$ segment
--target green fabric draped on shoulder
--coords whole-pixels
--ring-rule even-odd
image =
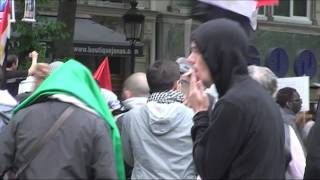
[[[116,166],[119,179],[125,179],[123,160],[121,142],[119,132],[108,106],[101,94],[100,89],[95,81],[92,76],[91,72],[84,66],[75,60],[71,59],[65,63],[58,69],[48,76],[35,91],[31,96],[24,101],[14,110],[14,114],[20,110],[35,103],[39,98],[57,94],[64,94],[69,95],[75,97],[81,101],[89,107],[97,112],[104,120],[109,126],[111,130],[112,134],[113,149],[115,154]]]

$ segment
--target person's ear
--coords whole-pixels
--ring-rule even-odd
[[[123,90],[122,95],[122,99],[125,100],[132,97],[132,93],[128,90]]]
[[[292,105],[293,104],[289,101],[287,102],[286,103],[286,107],[290,109],[291,109]]]
[[[12,67],[17,67],[18,62],[16,61],[17,62],[13,62]]]
[[[177,80],[173,85],[172,89],[175,90],[179,90],[179,82],[181,81]]]

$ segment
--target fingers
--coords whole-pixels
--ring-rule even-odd
[[[197,81],[197,85],[196,83],[198,89],[202,92],[204,92],[206,88],[205,87],[202,81],[198,80],[200,81]]]
[[[190,79],[190,89],[195,89],[197,85],[196,86],[197,79],[195,73],[192,73]]]
[[[196,112],[202,111],[206,111],[208,109],[209,103],[208,98],[205,92],[204,93],[205,87],[200,79],[198,81],[194,73],[191,75],[190,82],[190,89],[189,93],[184,102],[185,105],[191,108]]]
[[[38,63],[36,66],[35,70],[35,74],[34,72],[36,78],[44,79],[50,72],[49,65],[46,63]]]
[[[34,51],[32,51],[29,56],[33,59],[31,60],[37,60],[38,58],[38,52]]]

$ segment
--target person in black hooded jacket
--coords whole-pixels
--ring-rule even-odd
[[[320,140],[319,142],[320,134],[320,98],[318,101],[316,113],[316,118],[315,123],[314,125],[310,131],[307,141],[307,151],[306,166],[305,170],[304,179],[319,179],[320,177]]]
[[[284,132],[280,111],[270,95],[256,81],[249,77],[246,64],[248,42],[248,38],[239,24],[233,21],[225,19],[215,19],[201,25],[192,33],[191,53],[187,60],[193,65],[193,71],[190,84],[191,86],[190,92],[185,102],[189,106],[197,113],[193,116],[194,124],[192,131],[192,137],[194,142],[193,153],[194,161],[198,172],[202,179],[284,179],[285,175]],[[219,94],[219,99],[214,108],[210,107],[207,96],[203,91],[204,86],[208,86],[214,82]]]

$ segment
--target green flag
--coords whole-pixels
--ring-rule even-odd
[[[97,112],[104,120],[109,126],[111,130],[113,146],[114,153],[115,155],[116,167],[119,179],[125,179],[123,160],[121,142],[119,132],[108,106],[101,94],[100,89],[95,81],[92,76],[91,72],[84,66],[75,60],[71,59],[65,63],[58,69],[48,76],[35,91],[35,92],[18,106],[14,111],[15,114],[20,110],[35,103],[39,98],[57,94],[66,94],[75,97]]]

